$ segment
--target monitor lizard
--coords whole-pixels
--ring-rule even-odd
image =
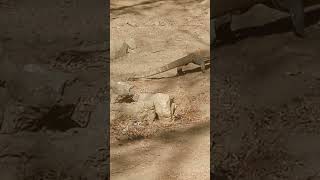
[[[183,66],[187,65],[190,63],[192,63],[200,66],[202,72],[205,72],[205,64],[210,61],[210,50],[208,49],[201,49],[194,52],[192,52],[187,55],[159,68],[153,69],[147,72],[145,72],[139,75],[135,75],[127,79],[130,80],[134,80],[138,79],[145,78],[152,76],[171,70],[175,68],[177,68],[177,74],[179,75],[183,74],[182,67]]]

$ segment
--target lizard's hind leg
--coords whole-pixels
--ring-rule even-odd
[[[178,67],[177,68],[177,75],[179,76],[184,74],[182,68],[182,66]]]
[[[204,60],[201,60],[200,65],[200,66],[202,73],[205,73],[205,64]]]

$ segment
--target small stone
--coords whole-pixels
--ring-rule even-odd
[[[25,72],[31,72],[29,73],[36,72],[42,73],[46,71],[39,65],[35,64],[28,64],[24,66],[23,69]]]
[[[126,41],[126,42],[131,50],[138,48],[137,47],[135,39],[131,38]]]
[[[140,94],[138,100],[138,102],[151,102],[154,104],[157,115],[160,120],[172,120],[173,114],[175,107],[172,107],[173,104],[174,106],[172,99],[168,94],[161,93],[151,94],[145,93],[147,94]]]
[[[111,104],[116,103],[120,103],[125,102],[129,103],[129,102],[133,101],[132,98],[134,95],[135,94],[131,91],[134,86],[125,82],[123,82],[119,81],[121,82],[111,83],[111,92],[112,90],[111,99]]]
[[[110,56],[111,60],[114,60],[124,56],[128,54],[129,46],[127,43],[122,41],[123,42],[118,42],[118,40],[112,40],[111,43],[110,52]]]
[[[156,113],[154,105],[150,102],[135,102],[131,103],[127,103],[115,104],[111,106],[111,116],[110,120],[111,122],[119,118],[124,117],[129,120],[131,121],[144,122],[152,123],[155,119],[156,117]]]

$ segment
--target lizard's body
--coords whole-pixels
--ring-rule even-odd
[[[292,22],[295,30],[296,35],[300,36],[304,36],[304,7],[310,6],[320,3],[316,0],[215,0],[210,9],[211,13],[211,41],[215,47],[216,37],[216,30],[220,27],[225,27],[225,23],[229,27],[232,18],[232,14],[241,14],[245,12],[250,9],[253,5],[258,4],[263,4],[269,7],[290,13]],[[200,66],[202,71],[204,72],[205,66],[205,62],[210,60],[210,50],[201,50],[196,52],[191,53],[186,56],[172,62],[166,65],[156,69],[150,71],[141,75],[130,78],[131,80],[135,79],[144,78],[165,72],[175,68],[177,68],[178,74],[182,73],[181,67],[190,63],[196,64]],[[221,20],[221,25],[219,22],[219,17]]]
[[[163,66],[156,69],[151,70],[140,75],[129,78],[129,80],[132,80],[141,78],[145,78],[162,73],[168,71],[172,69],[177,68],[177,73],[180,74],[182,73],[182,66],[184,66],[190,63],[192,63],[200,66],[203,73],[205,69],[205,63],[210,61],[210,49],[206,50],[202,49],[204,50],[199,50],[191,53],[168,64]]]

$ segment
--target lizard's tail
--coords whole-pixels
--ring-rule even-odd
[[[145,72],[140,75],[136,75],[128,79],[129,80],[133,80],[145,78],[156,75],[169,70],[177,67],[179,67],[174,64],[175,63],[170,63],[166,65],[156,69],[148,71],[149,72]]]
[[[181,58],[168,64],[163,66],[156,69],[154,69],[144,73],[141,74],[143,75],[139,75],[129,78],[129,79],[133,80],[138,79],[145,78],[159,74],[170,70],[184,65],[187,64],[186,60],[191,59],[192,59],[189,54],[188,56]]]

